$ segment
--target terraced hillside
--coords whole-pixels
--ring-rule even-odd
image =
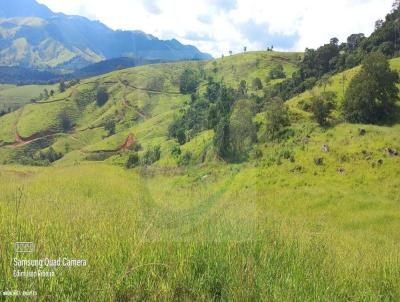
[[[398,179],[400,175],[400,120],[390,125],[377,126],[342,123],[338,113],[333,115],[331,127],[321,128],[306,109],[312,92],[307,92],[288,101],[290,125],[284,140],[268,140],[264,138],[266,115],[263,107],[253,119],[257,132],[257,139],[247,160],[234,163],[224,162],[215,151],[213,130],[202,129],[177,149],[177,142],[168,135],[170,125],[194,102],[189,95],[182,95],[179,90],[180,75],[187,67],[196,71],[201,79],[198,91],[200,95],[206,92],[210,77],[235,89],[247,83],[244,101],[257,101],[264,93],[252,86],[254,78],[261,78],[264,89],[281,80],[265,81],[267,74],[279,62],[288,77],[295,70],[300,55],[257,51],[206,62],[189,62],[144,66],[116,72],[86,80],[43,102],[33,103],[0,118],[0,184],[0,241],[11,247],[15,240],[36,242],[38,249],[32,257],[77,257],[87,259],[89,266],[74,270],[57,269],[54,279],[22,280],[12,278],[12,251],[0,249],[0,288],[34,288],[43,299],[75,300],[228,301],[394,301],[400,300],[400,188]],[[313,89],[337,92],[338,103],[356,69],[331,78],[331,83]],[[142,159],[156,152],[159,144],[159,161],[129,169],[124,167],[135,150]],[[50,167],[21,166],[17,163],[50,164],[39,157],[51,151],[57,155]],[[99,107],[96,93],[101,88],[107,91],[109,100]],[[400,58],[390,62],[394,69],[400,70]],[[115,134],[106,127],[111,119],[115,122]]]

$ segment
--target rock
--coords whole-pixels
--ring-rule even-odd
[[[359,129],[358,129],[360,137],[361,136],[365,136],[366,134],[366,130],[362,128],[361,128]]]
[[[398,156],[399,154],[400,153],[396,150],[391,148],[386,148],[385,151],[387,155],[392,156]]]
[[[338,168],[337,171],[338,173],[343,174],[345,171],[345,169],[341,167],[342,168]]]
[[[322,158],[315,158],[314,161],[315,164],[319,166],[323,165],[324,161],[324,159]]]
[[[325,146],[324,144],[321,150],[325,153],[328,153],[329,151],[329,146],[325,144]]]
[[[304,167],[300,165],[296,165],[293,169],[290,170],[290,172],[295,173],[303,173],[304,171]]]

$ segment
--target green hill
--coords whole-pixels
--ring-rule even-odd
[[[46,89],[50,92],[51,90],[55,90],[57,89],[56,85],[32,85],[18,86],[6,84],[0,84],[0,111],[5,111],[14,110],[26,104],[31,102],[31,100],[39,97],[42,92]]]
[[[215,131],[206,127],[196,132],[186,133],[187,142],[180,146],[169,134],[171,124],[193,106],[199,104],[210,83],[221,83],[236,90],[246,80],[246,93],[240,97],[243,104],[258,103],[264,93],[252,84],[257,77],[265,90],[283,79],[266,79],[273,67],[281,63],[287,78],[297,69],[301,53],[251,52],[207,62],[185,62],[135,67],[84,80],[47,100],[29,104],[0,118],[0,188],[0,235],[3,242],[12,246],[14,238],[34,240],[40,248],[37,253],[58,257],[61,249],[66,256],[88,259],[89,267],[75,270],[57,270],[56,279],[35,281],[13,279],[9,264],[14,254],[6,252],[0,257],[0,289],[6,285],[1,280],[10,280],[6,286],[35,288],[40,294],[77,300],[90,300],[95,290],[99,300],[207,301],[212,300],[246,301],[395,301],[400,299],[399,231],[400,226],[399,193],[400,157],[388,150],[400,150],[400,123],[388,126],[341,124],[337,113],[334,126],[321,128],[304,108],[311,95],[310,90],[288,101],[290,126],[283,140],[265,140],[265,108],[261,107],[253,117],[258,139],[244,162],[228,163],[219,157],[214,146]],[[199,77],[198,98],[180,94],[180,76],[188,67]],[[313,88],[316,92],[324,90],[337,92],[338,102],[357,68],[334,76],[330,85]],[[157,158],[157,145],[161,147],[158,161],[131,169],[124,167],[130,155],[137,150],[140,160]],[[99,107],[97,92],[107,90],[108,100]],[[239,118],[246,115],[246,107],[234,107]],[[392,68],[400,71],[400,58],[391,61]],[[115,123],[115,134],[106,127],[112,119]],[[47,167],[20,166],[21,164],[51,165]],[[16,210],[19,196],[23,196],[20,210]]]

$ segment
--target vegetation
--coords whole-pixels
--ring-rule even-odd
[[[91,300],[112,301],[142,300],[151,301],[244,301],[248,300],[317,301],[396,301],[400,299],[399,274],[399,190],[398,185],[400,140],[398,119],[387,125],[367,125],[340,123],[344,95],[353,77],[361,71],[360,67],[329,77],[315,79],[312,89],[285,102],[273,96],[296,69],[299,55],[270,52],[247,52],[212,62],[182,62],[136,67],[81,81],[61,94],[57,92],[47,100],[29,104],[0,118],[0,161],[6,165],[0,165],[0,238],[3,244],[11,246],[18,240],[34,240],[40,248],[33,257],[59,257],[61,249],[66,257],[88,259],[88,267],[55,270],[56,277],[52,279],[17,279],[12,277],[14,253],[5,251],[0,258],[0,288],[36,289],[40,299],[81,301]],[[190,94],[180,95],[180,76],[188,68],[201,75],[196,90]],[[275,63],[282,64],[287,78],[265,82],[261,91],[252,85],[254,78],[264,78]],[[99,86],[106,89],[109,100],[99,107],[96,98]],[[64,133],[59,118],[63,111],[74,126]],[[330,127],[320,127],[315,121],[320,109]],[[313,94],[321,103],[316,115],[312,114]],[[393,59],[389,65],[396,71],[400,70],[400,59]],[[164,80],[159,92],[152,89],[160,77]],[[325,107],[329,98],[338,105],[330,111]],[[309,103],[306,111],[300,101]]]
[[[143,166],[150,166],[154,163],[160,160],[161,156],[161,147],[160,145],[156,145],[156,146],[148,148],[145,152],[143,156],[142,161]]]
[[[399,99],[399,90],[396,85],[400,80],[397,72],[390,70],[389,64],[383,54],[379,53],[372,53],[366,57],[360,72],[353,78],[345,95],[345,101],[343,105],[344,116],[348,121],[358,123],[381,123],[387,121],[393,114],[396,110],[396,103]]]
[[[111,120],[109,120],[105,123],[104,128],[107,131],[107,135],[110,136],[114,135],[116,132],[116,124],[115,120],[109,119]]]
[[[269,73],[269,79],[273,79],[271,80],[277,79],[281,79],[286,77],[286,75],[283,68],[282,64],[275,64],[272,68],[270,72]]]
[[[127,161],[125,165],[125,166],[127,169],[131,169],[139,165],[140,162],[138,153],[137,152],[133,152],[131,153],[130,153]]]
[[[183,94],[191,94],[196,92],[199,83],[199,79],[197,73],[192,69],[186,69],[182,74],[180,78],[180,92]]]
[[[314,95],[311,100],[311,110],[314,116],[314,117],[321,127],[322,126],[326,126],[329,122],[327,120],[330,116],[332,112],[336,107],[335,100],[337,95],[333,92],[323,92],[322,94],[318,95]]]
[[[96,93],[96,102],[99,107],[100,107],[104,106],[107,102],[109,98],[109,95],[106,88],[104,87],[98,87]]]
[[[273,140],[280,137],[287,126],[290,126],[290,121],[288,113],[288,109],[284,103],[281,99],[274,99],[268,106],[265,114],[266,116],[266,135],[267,139]]]

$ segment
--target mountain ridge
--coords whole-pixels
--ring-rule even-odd
[[[0,65],[7,66],[18,66],[27,68],[54,69],[73,71],[104,60],[125,57],[132,57],[147,60],[177,61],[194,59],[198,60],[211,59],[210,55],[202,52],[192,45],[184,45],[175,39],[169,40],[162,40],[141,31],[112,30],[104,24],[98,21],[93,21],[81,16],[54,13],[45,6],[33,0],[19,0],[13,2],[11,6],[0,3]]]

